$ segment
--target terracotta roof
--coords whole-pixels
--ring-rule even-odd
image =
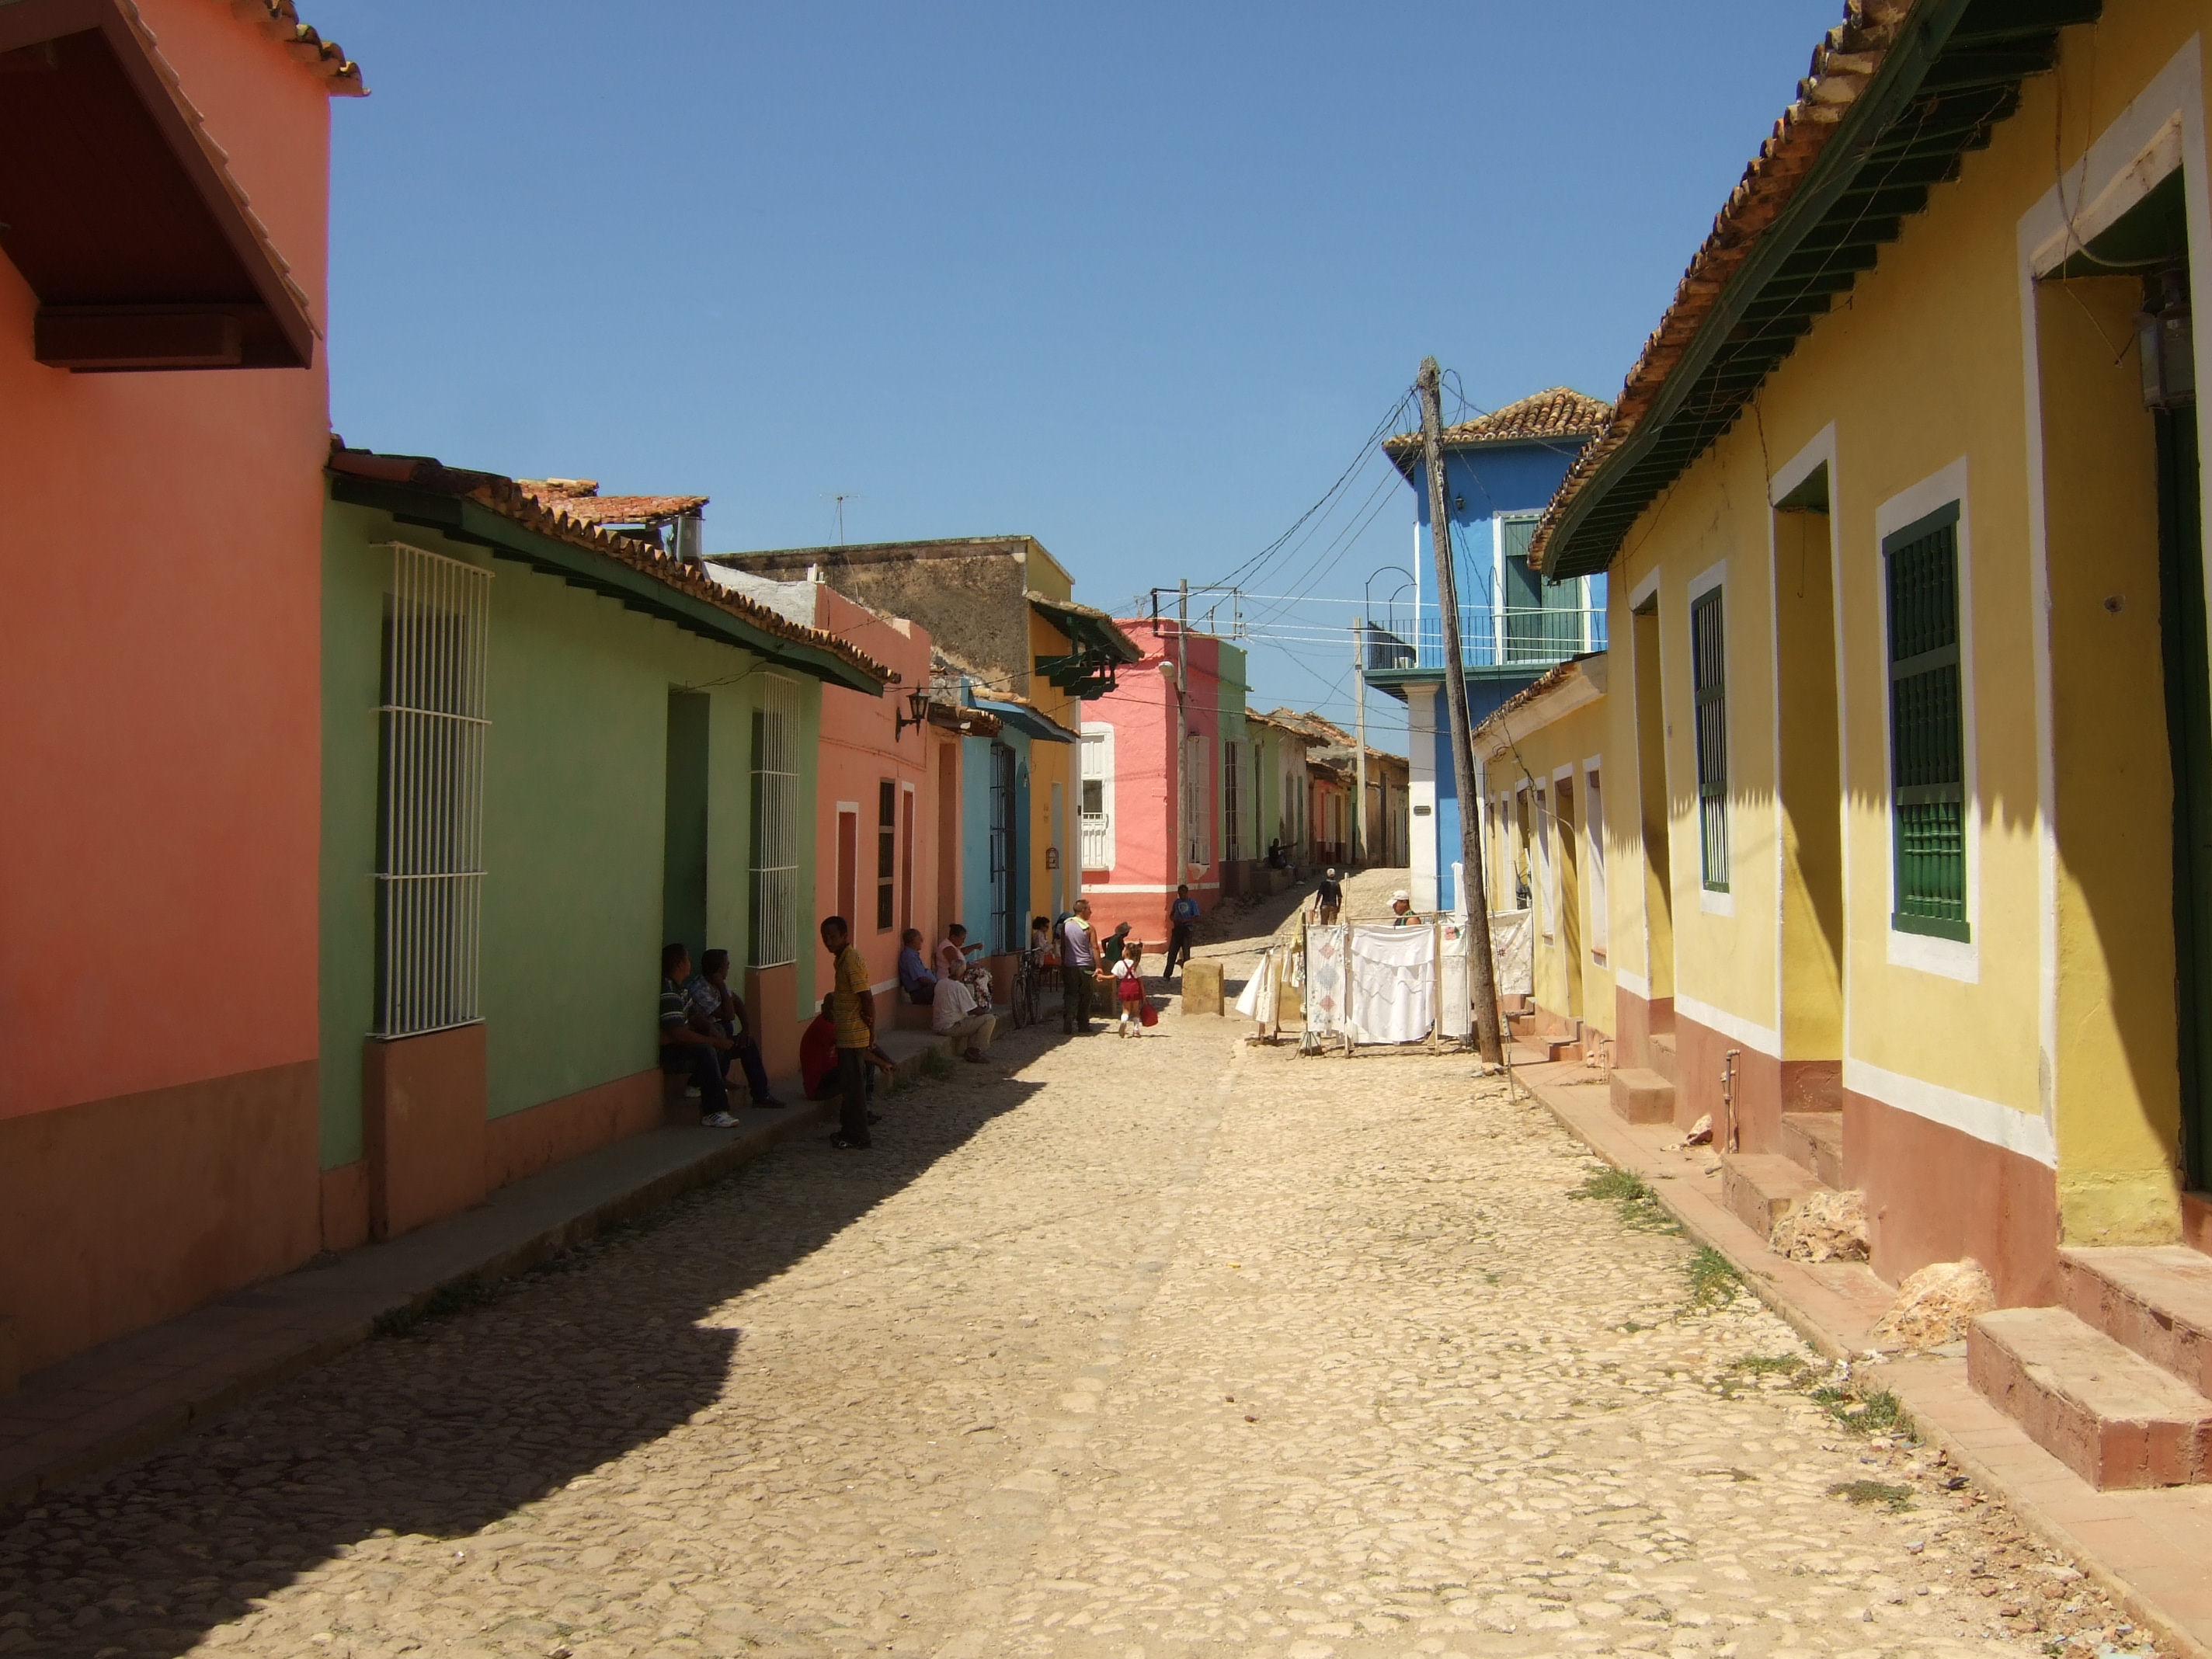
[[[264,33],[285,45],[295,60],[326,80],[331,95],[360,96],[368,93],[360,68],[335,42],[325,40],[315,29],[301,21],[292,0],[221,0],[221,3],[234,4],[251,15]]]
[[[1471,744],[1487,748],[1486,734],[1503,733],[1510,740],[1505,728],[1511,716],[1578,680],[1589,682],[1591,696],[1586,696],[1574,706],[1580,707],[1595,696],[1603,696],[1607,689],[1607,653],[1601,650],[1563,659],[1528,686],[1503,702],[1474,727],[1470,735]]]
[[[683,495],[599,495],[596,480],[567,479],[515,480],[526,495],[581,522],[599,526],[642,525],[657,523],[696,512],[708,503],[710,497]]]
[[[1987,143],[1990,128],[2017,107],[2020,79],[2055,62],[2058,28],[2095,18],[2100,0],[2057,0],[2033,8],[1951,0],[1848,0],[1844,19],[1815,48],[1808,74],[1725,202],[1627,377],[1604,433],[1577,458],[1534,533],[1530,558],[1549,574],[1579,574],[1606,568],[1635,517],[1732,422],[1796,340],[1896,234],[1902,216],[1923,209],[1929,188],[1954,176],[1964,151]],[[1597,502],[1577,503],[1587,483],[1602,471],[1607,491],[1633,482],[1596,526]],[[1571,519],[1571,553],[1551,545]],[[1607,465],[1625,446],[1632,451],[1617,469]],[[1657,435],[1647,442],[1637,435],[1648,421]]]
[[[1444,428],[1440,435],[1444,447],[1452,448],[1483,444],[1595,436],[1603,430],[1613,413],[1613,405],[1565,386],[1553,386],[1510,404],[1498,410]],[[1419,431],[1387,438],[1383,447],[1395,459],[1420,453],[1424,441]]]
[[[759,632],[835,655],[866,676],[886,684],[899,678],[890,668],[828,631],[793,622],[766,606],[720,585],[699,569],[641,539],[606,530],[574,517],[559,504],[542,501],[514,480],[500,475],[447,467],[434,458],[393,455],[339,447],[335,439],[327,467],[333,472],[471,501],[524,527],[618,562],[647,574],[672,589],[724,611]]]

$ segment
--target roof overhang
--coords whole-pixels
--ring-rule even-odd
[[[1557,720],[1601,699],[1607,692],[1608,675],[1607,657],[1603,652],[1564,661],[1484,720],[1472,735],[1471,747],[1484,759],[1497,759],[1509,751],[1513,745]]]
[[[39,362],[81,372],[307,367],[313,361],[316,332],[306,303],[134,12],[116,0],[0,0],[0,246],[39,299],[33,349]]]
[[[1066,654],[1037,655],[1034,660],[1034,671],[1066,694],[1085,700],[1093,700],[1115,690],[1118,668],[1141,661],[1144,653],[1109,616],[1094,609],[1030,592],[1024,596],[1032,611],[1068,637],[1071,649]]]
[[[480,546],[708,639],[736,647],[820,680],[872,696],[880,695],[885,684],[832,651],[780,636],[724,607],[658,580],[648,572],[518,523],[481,501],[442,491],[334,471],[329,475],[332,500],[388,513],[398,523],[431,529],[453,540]]]
[[[1050,720],[1035,708],[1024,704],[979,698],[976,706],[998,718],[1005,727],[1024,733],[1034,740],[1071,744],[1079,740],[1078,735]]]
[[[1965,153],[1986,145],[1993,128],[2016,109],[2022,80],[2056,64],[2059,30],[2098,18],[2101,0],[1916,0],[1881,60],[1838,117],[1813,100],[1792,110],[1764,177],[1747,176],[1699,258],[1725,258],[1747,241],[1750,248],[1718,286],[1694,266],[1615,408],[1631,411],[1570,476],[1539,535],[1536,550],[1545,574],[1555,580],[1604,571],[1639,516],[1732,422],[1797,340],[1899,234],[1903,219],[1924,209],[1930,188],[1956,177]],[[1833,126],[1792,183],[1784,149],[1832,118]],[[1697,320],[1678,353],[1668,342],[1670,326],[1688,313]],[[1784,197],[1778,208],[1762,208],[1759,185]]]

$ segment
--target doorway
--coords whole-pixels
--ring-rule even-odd
[[[960,795],[959,752],[957,744],[949,742],[939,747],[938,769],[937,878],[935,938],[942,938],[951,922],[959,919]]]
[[[1674,993],[1669,806],[1658,598],[1656,592],[1632,611],[1631,636],[1634,691],[1638,797],[1644,856],[1642,873],[1646,936],[1645,971],[1651,1004],[1670,1004]]]
[[[1583,1015],[1583,928],[1577,791],[1572,777],[1560,777],[1555,782],[1555,822],[1558,867],[1558,935],[1565,984],[1565,1016],[1571,1020],[1579,1020]]]
[[[988,838],[990,902],[987,938],[994,951],[1008,951],[1013,928],[1016,788],[1014,752],[1008,744],[993,744],[990,753]]]
[[[702,693],[677,691],[668,695],[666,712],[664,845],[663,940],[684,944],[696,965],[706,948],[708,830],[708,697]]]
[[[1843,1037],[1842,948],[1843,945],[1842,805],[1828,468],[1825,461],[1777,501],[1771,520],[1780,703],[1779,782],[1783,843],[1781,939],[1783,1111],[1840,1111]]]
[[[2160,608],[2166,726],[2173,786],[2172,879],[2183,1167],[2190,1187],[2200,1193],[2212,1188],[2212,710],[2207,697],[2212,657],[2208,648],[2196,411],[2192,404],[2154,411],[2157,457]]]

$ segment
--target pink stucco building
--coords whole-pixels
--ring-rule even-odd
[[[1244,653],[1239,647],[1195,630],[1180,637],[1173,619],[1125,618],[1119,624],[1146,653],[1139,663],[1121,668],[1116,688],[1085,707],[1080,790],[1082,890],[1103,932],[1126,920],[1152,952],[1164,951],[1176,885],[1186,881],[1203,909],[1211,910],[1222,896],[1225,872],[1247,865],[1261,850],[1252,758],[1244,728]]]

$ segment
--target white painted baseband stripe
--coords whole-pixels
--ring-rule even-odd
[[[1623,969],[1615,969],[1613,975],[1617,988],[1645,1000],[1650,1001],[1650,989],[1648,981],[1642,975]]]
[[[2050,1125],[2040,1115],[1879,1068],[1863,1061],[1846,1059],[1843,1066],[1844,1088],[2055,1170],[2057,1163],[2055,1139]]]
[[[1779,1057],[1780,1042],[1778,1034],[1733,1014],[1678,993],[1673,1001],[1677,1016],[1687,1018],[1769,1057]]]

